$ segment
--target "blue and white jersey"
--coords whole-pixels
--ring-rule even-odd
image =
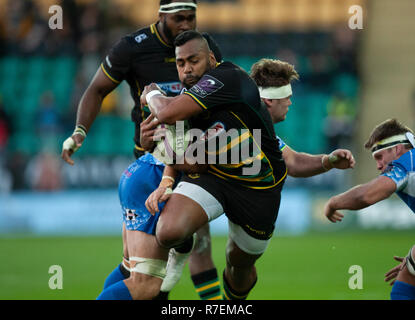
[[[278,139],[279,145],[279,150],[282,151],[283,151],[283,149],[287,146],[283,140],[277,135],[276,138]]]
[[[397,195],[408,205],[411,210],[415,213],[415,166],[414,168],[415,160],[415,154],[414,150],[410,150],[404,154],[398,159],[391,162],[385,172],[380,175],[384,176],[389,177],[395,182],[397,187],[396,190]]]
[[[140,157],[140,161],[155,165],[164,167],[165,166],[163,162],[160,161],[150,153],[146,153],[146,154]]]

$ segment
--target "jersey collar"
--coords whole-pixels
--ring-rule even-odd
[[[157,23],[155,23],[151,25],[150,26],[151,33],[155,34],[158,39],[161,43],[162,44],[167,47],[169,48],[173,48],[174,47],[170,45],[165,42],[162,38],[158,31],[157,27]]]

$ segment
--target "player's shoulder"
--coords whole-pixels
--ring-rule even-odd
[[[241,78],[250,79],[249,75],[240,67],[237,65],[229,61],[225,61],[223,62],[218,64],[215,69],[213,69],[211,73],[221,75],[228,78],[228,79],[233,81],[236,78]]]
[[[393,161],[392,161],[391,165],[400,167],[406,170],[407,171],[415,171],[415,153],[413,149],[411,150],[410,150],[405,153],[397,159]]]
[[[124,36],[121,40],[133,46],[138,48],[144,46],[150,42],[152,42],[153,36],[153,34],[151,30],[151,26],[147,26],[139,29],[135,31]]]

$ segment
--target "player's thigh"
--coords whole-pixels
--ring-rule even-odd
[[[270,240],[265,240],[256,238],[249,234],[240,226],[236,224],[231,221],[228,221],[229,227],[229,237],[226,251],[227,253],[227,262],[231,265],[235,267],[242,268],[246,268],[254,265],[256,260],[264,253],[268,245]]]
[[[126,228],[125,223],[123,223],[122,232],[123,248],[123,255],[125,259],[128,259],[129,256],[128,251],[127,243]]]
[[[167,202],[161,214],[157,224],[156,235],[161,244],[168,246],[174,246],[187,238],[197,231],[197,230],[208,222],[208,217],[202,207],[195,201],[181,194],[173,193]]]
[[[128,252],[130,257],[139,257],[156,259],[167,260],[168,256],[168,249],[159,246],[154,235],[145,232],[133,230],[126,230],[126,236]]]

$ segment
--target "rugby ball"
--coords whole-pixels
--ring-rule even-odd
[[[183,158],[184,155],[191,142],[190,129],[188,121],[177,121],[175,125],[160,124],[158,128],[165,128],[165,135],[157,143],[155,148],[152,155],[160,161],[166,164],[171,164],[175,163],[178,159]]]

